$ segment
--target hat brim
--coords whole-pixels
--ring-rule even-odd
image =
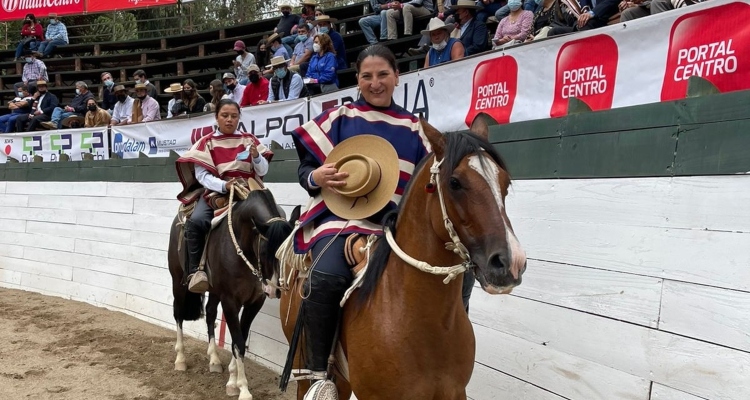
[[[166,93],[173,93],[182,92],[183,90],[182,88],[178,90],[171,90],[171,88],[168,88],[163,91]]]
[[[335,23],[339,21],[335,18],[329,18],[331,19],[319,20],[315,20],[310,23],[313,25],[317,25],[322,22],[324,22]]]
[[[270,64],[265,66],[265,69],[271,69],[271,68],[276,66],[287,65],[289,64],[291,60],[286,60],[283,62],[274,64]]]
[[[338,217],[350,220],[367,218],[381,211],[392,199],[399,182],[400,172],[398,154],[392,145],[386,140],[378,136],[370,134],[360,134],[345,140],[335,146],[326,159],[324,163],[335,163],[347,156],[354,154],[359,154],[373,159],[380,166],[381,174],[379,183],[364,199],[347,197],[331,190],[322,190],[321,194],[328,209]]]
[[[452,33],[455,28],[456,27],[452,24],[447,24],[443,27],[441,27],[431,30],[427,29],[421,31],[421,35],[428,36],[432,33],[431,32],[442,29],[446,30],[448,35]]]
[[[451,9],[454,10],[461,9],[461,8],[465,9],[469,9],[478,10],[485,8],[483,7],[475,4],[473,5],[451,5]]]

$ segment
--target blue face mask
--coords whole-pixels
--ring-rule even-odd
[[[287,70],[285,69],[278,69],[274,71],[275,76],[280,79],[281,79],[285,78],[287,74]]]
[[[307,40],[307,35],[298,35],[296,40],[299,42],[303,42]]]
[[[521,8],[522,3],[521,0],[509,0],[507,3],[508,6],[511,11],[516,11]]]
[[[54,24],[53,25],[58,23],[59,22],[55,19],[51,19],[49,20],[50,24]]]
[[[323,34],[327,34],[329,32],[329,28],[327,27],[321,27],[318,29],[319,33]]]

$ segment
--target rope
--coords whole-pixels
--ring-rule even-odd
[[[234,182],[230,187],[230,192],[228,208],[228,228],[231,239],[235,247],[237,253],[249,268],[254,275],[258,277],[259,281],[263,282],[263,278],[260,270],[255,268],[245,256],[237,241],[233,228],[232,216],[232,212],[234,204],[233,202],[235,193],[235,191],[239,192],[239,196],[241,200],[246,200],[250,191],[240,185],[236,182]]]

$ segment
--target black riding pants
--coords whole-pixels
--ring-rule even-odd
[[[207,234],[210,228],[214,213],[213,209],[209,206],[203,196],[200,196],[198,200],[194,210],[189,220],[203,235]]]
[[[353,281],[353,276],[350,267],[346,261],[344,250],[347,236],[337,236],[326,250],[326,247],[333,237],[328,237],[318,240],[312,248],[312,261],[318,260],[314,267],[314,271],[319,271],[331,275],[335,275],[343,277],[349,282]]]

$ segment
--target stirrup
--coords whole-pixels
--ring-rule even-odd
[[[319,380],[312,384],[310,388],[304,396],[302,400],[339,400],[337,389],[335,383],[330,380],[327,379],[323,380]]]
[[[189,280],[188,291],[195,293],[202,294],[209,290],[209,285],[207,276],[205,272],[200,270],[188,276]]]

